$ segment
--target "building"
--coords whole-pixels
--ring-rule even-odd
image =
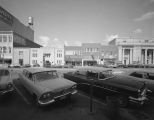
[[[118,60],[122,63],[126,65],[131,64],[154,64],[154,39],[143,39],[127,38],[117,38],[115,43],[118,47]]]
[[[30,54],[31,48],[40,48],[41,46],[35,43],[34,42],[34,31],[31,26],[33,24],[28,24],[30,25],[26,26],[23,24],[15,17],[3,8],[0,5],[0,63],[15,64],[21,64],[21,65],[25,64],[29,64],[31,63],[30,58]]]
[[[115,46],[106,46],[102,45],[99,43],[84,43],[80,46],[65,46],[65,63],[67,64],[71,64],[75,66],[91,66],[101,64],[115,64],[115,63],[117,60],[118,52],[118,48]]]
[[[82,47],[80,46],[65,46],[64,50],[65,48],[65,64],[70,64],[76,66],[81,66],[82,64]]]
[[[47,62],[51,64],[52,65],[64,65],[64,48],[60,48],[48,47],[44,47],[42,48],[43,56],[43,62],[46,63]]]

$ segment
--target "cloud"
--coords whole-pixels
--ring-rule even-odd
[[[64,42],[65,46],[81,46],[82,43],[79,41],[66,41]]]
[[[142,33],[142,30],[138,28],[139,29],[134,30],[133,33],[138,34],[138,33]]]
[[[154,10],[153,12],[149,12],[145,14],[144,14],[140,17],[135,19],[135,21],[140,21],[147,20],[153,18],[154,18]],[[153,0],[153,1],[154,1],[154,0]]]
[[[46,47],[47,46],[49,41],[50,41],[50,38],[47,36],[39,36],[38,40],[36,42],[44,47]]]
[[[117,36],[119,35],[109,35],[107,34],[105,38],[105,41],[103,41],[103,45],[105,44],[109,44],[107,43],[114,39],[119,37]]]

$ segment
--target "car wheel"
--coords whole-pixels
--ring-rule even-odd
[[[120,95],[122,96],[118,96],[117,99],[118,105],[121,107],[127,107],[128,103],[128,97],[126,96]]]
[[[38,101],[38,98],[34,93],[33,96],[34,103],[38,108],[40,105]]]

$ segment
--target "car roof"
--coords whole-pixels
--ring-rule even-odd
[[[33,74],[41,72],[51,71],[55,72],[58,71],[54,69],[42,68],[26,68],[22,70],[26,70]]]
[[[85,67],[77,69],[80,71],[81,70],[88,71],[99,72],[108,71],[112,71],[112,69],[108,68],[94,67]]]

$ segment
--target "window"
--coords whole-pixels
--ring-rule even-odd
[[[0,35],[0,42],[2,42],[2,35]]]
[[[3,35],[3,42],[7,42],[7,36],[5,35]]]
[[[9,53],[11,53],[11,47],[9,47]]]
[[[9,35],[8,38],[9,38],[9,42],[12,42],[12,35]]]
[[[7,48],[5,47],[3,47],[3,53],[7,53]]]
[[[23,51],[19,51],[19,55],[23,55]]]
[[[37,53],[33,53],[32,55],[33,57],[37,57]]]
[[[37,64],[37,60],[32,60],[33,65],[34,64]]]
[[[140,74],[136,72],[133,73],[129,75],[131,76],[141,78],[142,78],[142,74]]]
[[[0,47],[0,53],[2,53],[2,47]]]

